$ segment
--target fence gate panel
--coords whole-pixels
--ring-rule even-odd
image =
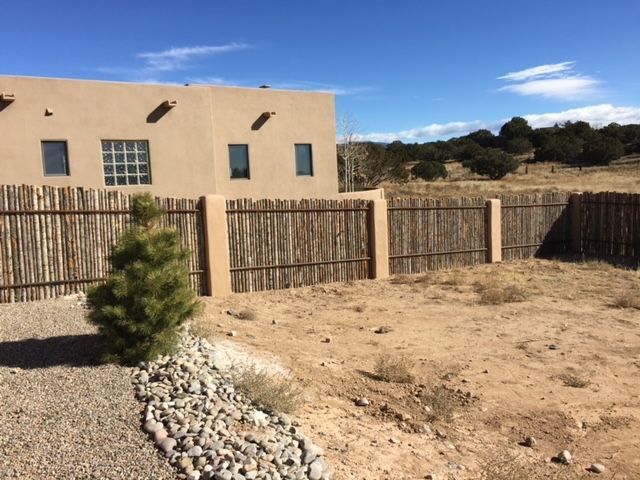
[[[369,216],[368,202],[359,200],[260,200],[227,200],[227,210],[232,288],[234,292],[244,292],[297,287],[332,282],[342,282],[368,278],[370,265],[369,236],[368,226]]]
[[[568,252],[570,227],[569,218],[569,193],[545,193],[538,194],[500,195],[501,207],[502,257],[504,261],[530,258],[535,256],[559,254]]]
[[[393,199],[388,202],[389,251],[390,274],[407,274],[484,263],[486,259],[485,216],[485,199],[480,197],[425,199],[421,198]]]

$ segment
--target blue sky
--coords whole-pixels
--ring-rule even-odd
[[[335,91],[338,116],[351,115],[364,139],[413,142],[461,135],[478,128],[498,128],[504,120],[516,115],[526,116],[536,127],[560,121],[583,119],[595,124],[640,123],[640,0],[468,1],[295,1],[112,1],[102,3],[82,1],[2,0],[2,11],[8,14],[0,29],[0,74],[79,78],[160,83],[206,83],[256,86],[267,83],[276,88]]]

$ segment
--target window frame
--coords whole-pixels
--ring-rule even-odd
[[[232,143],[227,145],[229,168],[229,179],[232,181],[237,181],[250,180],[251,178],[250,155],[249,144],[245,143]],[[247,175],[242,177],[233,177],[233,169],[231,163],[231,147],[245,147],[246,153],[246,169]]]
[[[46,177],[67,177],[71,175],[70,169],[69,154],[68,139],[44,139],[40,141],[41,145],[41,151],[43,174]],[[65,147],[65,173],[47,173],[45,152],[44,147],[46,143],[63,143]]]
[[[103,183],[106,188],[129,187],[151,186],[153,182],[151,163],[150,143],[148,139],[125,139],[103,138],[100,141],[101,162]],[[127,153],[135,153],[136,174],[131,174],[127,171],[123,174],[117,175],[115,168],[117,163],[115,160],[115,153],[119,153],[115,149],[115,144],[112,151],[105,152],[103,142],[119,143],[123,144],[122,152],[124,156],[124,163],[125,167],[129,165],[126,158]],[[104,153],[112,153],[112,161],[108,163],[114,167],[114,172],[110,174],[105,174],[105,164]],[[141,153],[146,153],[146,159],[147,173],[141,173],[139,167],[141,163],[138,156]],[[118,184],[116,178],[119,176],[126,176],[127,184]],[[133,184],[129,183],[129,175],[137,175],[138,183]],[[136,144],[135,148],[133,152],[127,150],[126,144],[130,142]],[[138,151],[137,143],[146,143],[146,151]],[[112,185],[107,185],[106,176],[113,177],[115,183]],[[140,183],[140,177],[145,174],[148,178],[148,183]]]
[[[294,147],[295,167],[296,177],[314,177],[313,154],[313,150],[312,143],[294,143]],[[298,173],[298,146],[308,146],[309,152],[309,173]]]

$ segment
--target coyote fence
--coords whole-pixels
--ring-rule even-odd
[[[586,193],[581,196],[580,205],[581,216],[580,221],[582,253],[587,257],[606,259],[636,267],[640,266],[640,194],[606,193]]]
[[[408,274],[484,263],[486,258],[485,218],[486,212],[485,199],[480,197],[467,198],[427,199],[414,198],[408,199],[393,199],[388,201],[389,256],[390,274]]]
[[[370,255],[368,226],[369,202],[362,200],[227,200],[227,212],[230,255],[231,284],[233,292],[244,292],[284,288],[290,288],[329,282],[343,282],[369,278]]]
[[[25,186],[0,186],[0,303],[44,299],[86,290],[88,285],[106,280],[110,270],[109,257],[111,250],[131,223],[130,197],[120,192],[90,189]],[[199,293],[204,293],[204,258],[199,200],[156,198],[157,204],[168,211],[161,224],[176,228],[180,234],[183,246],[192,252],[188,262],[191,286]]]
[[[502,259],[506,261],[523,259],[539,256],[558,254],[568,252],[570,227],[569,218],[569,193],[544,193],[537,194],[501,195],[497,197],[501,200],[501,217]]]

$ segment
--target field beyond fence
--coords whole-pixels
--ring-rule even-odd
[[[184,247],[191,252],[188,263],[192,288],[200,294],[222,294],[284,288],[422,272],[488,262],[570,253],[619,262],[636,268],[640,263],[640,194],[599,193],[587,194],[550,193],[546,194],[503,195],[497,200],[473,197],[439,199],[349,200],[227,200],[214,196],[191,199],[155,198],[167,212],[162,224],[178,229]],[[104,281],[109,274],[109,254],[131,222],[130,197],[117,191],[28,186],[0,186],[0,302],[37,300],[84,291],[89,284]]]

